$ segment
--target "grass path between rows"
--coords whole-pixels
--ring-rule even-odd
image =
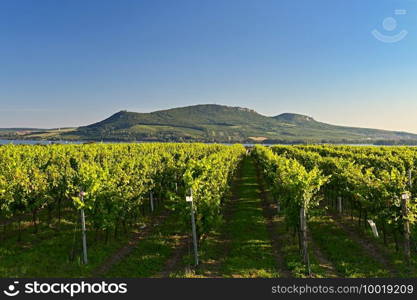
[[[225,207],[225,220],[218,230],[212,233],[210,238],[206,239],[202,246],[201,251],[202,266],[197,271],[197,276],[210,277],[249,278],[275,278],[280,276],[280,272],[277,269],[277,264],[272,244],[268,230],[268,224],[263,214],[262,201],[260,193],[260,188],[257,178],[253,159],[247,156],[243,161],[240,169],[232,187],[232,195]]]
[[[129,251],[121,259],[117,259],[105,273],[103,277],[130,278],[169,277],[171,270],[176,268],[175,263],[177,252],[181,250],[185,237],[181,229],[181,220],[176,213],[171,212],[164,217],[159,218],[159,222],[152,224],[152,229],[147,232],[147,234],[134,241],[133,245],[129,246]]]
[[[289,231],[285,223],[284,216],[277,211],[277,204],[274,200],[270,188],[266,183],[262,173],[258,170],[257,175],[261,190],[261,194],[263,202],[264,215],[268,223],[268,227],[273,244],[276,258],[283,277],[290,278],[304,278],[308,277],[319,278],[335,278],[340,276],[332,262],[323,254],[319,247],[315,244],[310,235],[308,243],[309,247],[310,265],[312,274],[308,276],[306,268],[302,262],[298,244],[297,237]]]
[[[140,242],[145,239],[149,236],[153,234],[153,231],[155,231],[155,227],[159,226],[164,223],[169,214],[167,210],[162,210],[162,212],[157,215],[152,217],[148,224],[140,230],[133,232],[128,240],[128,242],[111,255],[98,267],[92,271],[92,277],[99,277],[104,275],[108,273],[111,269],[122,261],[125,257],[129,256],[131,252],[133,252]]]

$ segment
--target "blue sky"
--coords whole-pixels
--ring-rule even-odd
[[[262,114],[273,115],[285,112],[303,113],[322,121],[337,124],[417,132],[417,0],[226,0],[199,1],[195,0],[152,0],[147,1],[133,0],[114,1],[102,0],[1,0],[0,6],[0,127],[56,127],[85,125],[102,119],[120,110],[147,112],[160,109],[204,103],[213,103],[253,108]],[[393,36],[406,29],[408,33],[404,39],[396,43],[385,43],[376,39],[370,32],[375,29],[388,36]],[[382,22],[390,16],[397,21],[397,27],[387,31]],[[395,15],[395,9],[405,9],[407,14]]]

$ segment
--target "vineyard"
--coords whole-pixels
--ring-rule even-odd
[[[247,149],[241,145],[152,143],[148,144],[112,144],[0,146],[0,277],[289,277],[417,277],[417,181],[417,148],[407,147],[299,146],[257,146]]]

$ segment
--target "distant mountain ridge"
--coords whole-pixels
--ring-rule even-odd
[[[297,114],[285,113],[272,117],[262,115],[251,109],[245,108],[211,104],[196,105],[157,111],[149,113],[141,113],[121,111],[102,121],[83,127],[79,127],[76,131],[65,133],[69,136],[76,135],[83,139],[129,141],[190,141],[213,142],[244,142],[248,143],[258,141],[277,143],[302,143],[306,142],[319,143],[417,143],[417,134],[403,132],[332,125],[316,121],[313,117]]]
[[[49,130],[25,129],[20,130],[0,129],[0,138],[66,140],[109,141],[126,141],[200,142],[237,143],[252,143],[256,142],[271,143],[334,143],[357,144],[417,144],[417,134],[395,131],[339,126],[324,123],[317,121],[312,117],[298,114],[286,113],[271,117],[262,115],[251,109],[245,108],[211,104],[202,104],[191,106],[175,108],[147,113],[120,111],[106,119],[90,125],[76,128],[54,129]]]

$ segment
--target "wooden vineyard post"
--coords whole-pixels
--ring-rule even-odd
[[[342,212],[342,198],[343,197],[339,196],[337,198],[337,206],[338,212],[341,216]]]
[[[198,266],[199,262],[198,252],[197,237],[196,229],[195,216],[193,200],[192,191],[191,189],[191,196],[186,196],[186,201],[189,202],[190,202],[191,208],[191,218],[192,230],[192,234],[194,250],[195,266]]]
[[[402,196],[402,211],[404,226],[404,254],[408,262],[410,259],[410,254],[411,256],[410,249],[410,226],[408,218],[408,203],[409,195],[405,192]]]
[[[150,207],[152,213],[154,210],[154,205],[153,192],[150,192]]]
[[[311,273],[308,250],[307,237],[307,232],[306,215],[305,208],[301,206],[300,211],[300,225],[302,241],[303,261],[306,266],[309,277]]]
[[[87,246],[86,234],[85,215],[84,210],[85,209],[81,208],[81,216],[82,234],[83,253],[83,258],[84,264],[86,264],[88,263]],[[84,200],[85,192],[80,192],[80,198],[82,203],[84,203]]]

